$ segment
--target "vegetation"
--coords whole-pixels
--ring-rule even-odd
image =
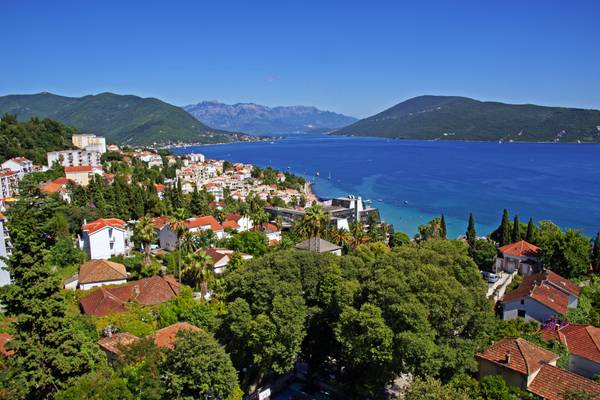
[[[533,105],[514,105],[495,102],[483,102],[468,98],[451,96],[421,96],[407,100],[373,116],[361,120],[351,125],[333,132],[339,135],[375,136],[412,139],[481,140],[495,141],[502,140],[527,141],[553,141],[557,139],[569,142],[583,141],[592,142],[600,142],[600,133],[596,127],[600,118],[600,111],[558,107],[548,107]]]
[[[76,130],[65,126],[53,120],[47,119],[32,118],[25,122],[18,122],[16,116],[12,114],[4,114],[0,119],[0,163],[14,157],[25,157],[37,164],[46,164],[47,159],[46,153],[50,151],[60,150],[72,148],[71,138],[73,134],[77,132]]]
[[[192,143],[207,143],[230,142],[238,139],[239,135],[207,127],[182,109],[154,98],[141,98],[136,96],[105,93],[77,98],[60,96],[48,93],[41,93],[32,95],[12,95],[0,97],[0,113],[9,112],[16,115],[19,120],[23,121],[33,117],[45,118],[50,117],[65,124],[87,132],[92,132],[106,137],[108,141],[121,144],[136,145],[183,142]]]

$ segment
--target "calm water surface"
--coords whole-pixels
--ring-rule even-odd
[[[469,211],[475,212],[478,234],[487,234],[498,225],[504,208],[509,209],[512,217],[516,212],[525,223],[531,216],[536,220],[551,220],[564,227],[582,228],[590,237],[600,229],[600,145],[550,144],[503,144],[488,142],[448,142],[404,141],[373,138],[339,137],[306,134],[292,136],[281,141],[203,146],[175,149],[176,153],[201,152],[209,158],[256,164],[263,167],[268,166],[302,175],[314,181],[316,194],[322,198],[346,194],[355,194],[371,200],[380,210],[385,221],[393,223],[396,229],[412,234],[416,233],[418,226],[443,213],[446,218],[449,235],[455,237],[465,232]]]

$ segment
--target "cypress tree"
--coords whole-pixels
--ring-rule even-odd
[[[466,233],[466,240],[469,246],[469,253],[472,254],[474,250],[476,238],[475,221],[473,213],[471,211],[469,218],[468,227]]]
[[[520,227],[520,223],[518,215],[515,215],[513,223],[513,227],[512,236],[511,238],[513,243],[521,240]]]
[[[502,221],[499,229],[500,233],[500,238],[499,242],[500,246],[503,246],[511,243],[511,229],[508,210],[504,209],[503,214]]]
[[[442,241],[447,239],[447,231],[445,219],[444,215],[442,213],[440,221],[440,233]]]
[[[530,218],[528,223],[526,236],[525,240],[530,243],[533,243],[534,239],[534,231],[535,227],[534,223],[533,218]]]
[[[593,270],[597,273],[600,272],[600,232],[598,232],[594,241],[594,246],[593,246],[591,258]]]

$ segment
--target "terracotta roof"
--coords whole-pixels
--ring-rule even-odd
[[[562,326],[553,326],[542,328],[542,337],[546,340],[557,340],[565,344],[568,349],[569,353],[600,363],[600,328],[589,325],[569,324]]]
[[[224,229],[236,229],[240,228],[239,224],[234,220],[226,220],[222,225]]]
[[[92,172],[93,169],[91,165],[82,165],[80,166],[65,166],[64,169],[65,173],[69,173],[88,172]]]
[[[241,215],[236,213],[230,213],[232,214],[228,214],[225,216],[225,220],[232,220],[238,222],[241,217]]]
[[[547,280],[556,286],[571,293],[576,296],[580,296],[579,295],[581,288],[571,281],[549,270],[546,270],[541,273],[545,276],[546,281]]]
[[[564,394],[570,391],[583,392],[590,394],[600,394],[600,384],[584,377],[551,365],[545,364],[540,370],[528,387],[528,391],[547,400],[563,400]]]
[[[167,187],[163,184],[154,184],[155,189],[156,187],[157,192],[164,192],[166,188]]]
[[[225,250],[213,248],[207,248],[205,251],[207,255],[211,257],[212,258],[214,263],[216,263],[222,259],[234,253],[233,252],[232,250]]]
[[[159,230],[170,224],[170,218],[166,216],[157,216],[159,217],[155,217],[152,219],[154,227]]]
[[[558,285],[554,282],[559,282],[559,277],[563,282],[567,280],[549,271],[546,271],[524,278],[522,283],[515,289],[503,296],[502,302],[506,302],[527,297],[530,297],[553,310],[563,315],[567,312],[569,297],[565,292],[557,287],[566,288],[563,284]],[[547,278],[552,275],[552,280]],[[575,284],[569,283],[568,287]]]
[[[7,169],[3,170],[0,170],[0,177],[4,177],[17,176],[18,172]]]
[[[159,276],[154,276],[129,283],[125,285],[108,288],[101,288],[80,299],[80,303],[84,312],[89,315],[100,316],[104,316],[125,310],[127,302],[135,301],[144,305],[153,305],[162,303],[170,300],[176,296],[180,290],[180,285],[173,276],[168,275],[163,277]]]
[[[199,332],[203,331],[199,328],[186,322],[179,322],[161,329],[155,332],[151,336],[158,347],[162,347],[172,349],[175,341],[177,333],[181,330],[191,330]]]
[[[80,266],[79,277],[79,282],[82,283],[102,282],[127,279],[127,274],[125,266],[121,264],[105,260],[90,260]]]
[[[5,215],[0,212],[0,220],[5,220],[6,219]]]
[[[136,336],[127,332],[113,334],[111,337],[104,337],[99,340],[98,344],[102,349],[106,351],[117,355],[121,353],[123,348],[131,345],[140,339]]]
[[[540,248],[534,245],[523,240],[517,242],[500,247],[499,250],[501,253],[519,257],[524,256],[537,256],[541,252]]]
[[[66,178],[58,178],[54,180],[41,185],[40,189],[42,192],[52,194],[64,189],[70,180]]]
[[[200,217],[195,217],[187,219],[185,223],[187,228],[189,229],[197,227],[206,226],[210,226],[210,230],[216,231],[223,230],[223,228],[216,219],[212,216],[202,216]]]
[[[12,339],[11,335],[7,333],[0,333],[0,353],[4,355],[5,356],[9,356],[13,354],[14,354],[14,350],[10,350],[6,349],[5,345]]]
[[[535,372],[543,365],[557,360],[559,356],[552,352],[535,345],[521,338],[506,338],[498,341],[490,346],[485,352],[476,354],[476,357],[498,364],[525,375],[528,375]],[[509,363],[507,363],[507,355],[510,355],[509,359]]]
[[[28,159],[24,157],[15,157],[6,161],[13,161],[19,164],[28,163],[32,162]]]
[[[83,225],[83,231],[87,231],[89,235],[102,229],[106,227],[111,227],[119,229],[124,229],[125,225],[124,221],[120,219],[114,218],[103,219],[101,218],[89,223]]]

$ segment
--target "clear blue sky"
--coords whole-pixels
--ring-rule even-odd
[[[0,36],[3,46],[0,62],[0,95],[46,91],[69,96],[77,96],[107,91],[159,98],[177,105],[212,99],[228,102],[253,102],[270,105],[306,104],[363,117],[410,97],[423,94],[449,94],[509,102],[600,108],[600,1],[389,1],[221,1],[53,1],[4,0],[0,9]]]

